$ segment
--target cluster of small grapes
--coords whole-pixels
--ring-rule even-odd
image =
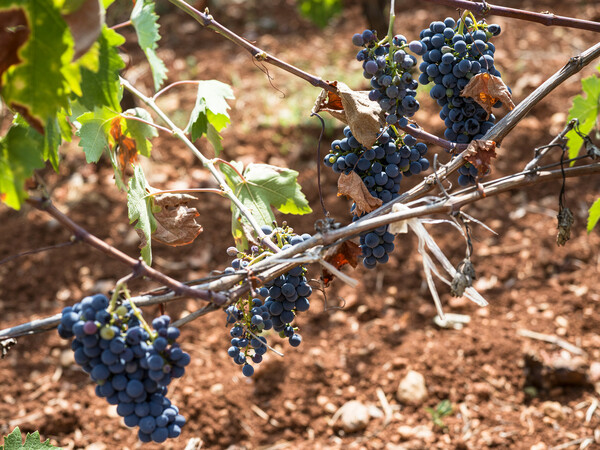
[[[402,177],[419,174],[429,168],[429,162],[424,156],[427,152],[427,145],[419,142],[411,135],[397,136],[392,128],[382,132],[373,148],[368,149],[360,144],[352,134],[350,127],[346,126],[343,131],[346,138],[332,141],[331,152],[324,157],[324,164],[337,173],[349,173],[354,170],[361,178],[372,195],[386,203],[398,196]]]
[[[407,124],[406,117],[412,117],[419,108],[419,104],[415,97],[418,81],[413,79],[410,71],[417,63],[416,58],[405,51],[408,47],[406,38],[401,35],[394,36],[391,42],[378,42],[376,34],[370,30],[366,30],[361,33],[357,33],[352,38],[353,44],[364,48],[359,51],[356,57],[358,61],[363,63],[364,77],[370,80],[372,89],[369,94],[370,100],[378,102],[381,107],[387,114],[386,120],[388,124]]]
[[[308,298],[313,292],[305,276],[307,269],[303,266],[297,266],[286,273],[272,280],[259,289],[255,296],[240,300],[226,308],[227,323],[233,325],[230,331],[231,337],[231,346],[228,350],[228,354],[236,364],[242,365],[242,373],[248,377],[254,375],[254,368],[248,360],[256,364],[261,362],[268,348],[266,337],[260,334],[273,328],[283,338],[287,338],[291,346],[298,347],[302,340],[301,336],[291,324],[297,313],[307,311],[310,306]],[[278,228],[274,229],[264,225],[263,232],[269,236],[276,236],[275,241],[280,243],[283,250],[309,239],[311,234],[295,235],[287,228]],[[228,249],[228,253],[238,257],[232,261],[232,268],[225,269],[227,273],[246,267],[264,252],[254,245],[250,254],[238,253],[236,248]]]
[[[175,438],[180,435],[185,419],[167,397],[167,387],[173,378],[182,377],[191,357],[182,350],[176,341],[180,334],[179,329],[169,326],[170,320],[169,316],[160,316],[152,321],[154,331],[150,329],[128,301],[112,310],[109,306],[109,301],[106,296],[99,294],[84,298],[81,302],[63,309],[58,332],[61,337],[66,339],[76,336],[71,345],[75,360],[97,384],[95,391],[99,397],[105,397],[109,404],[117,405],[117,412],[129,427],[139,426],[138,437],[143,442],[163,442],[168,438]]]

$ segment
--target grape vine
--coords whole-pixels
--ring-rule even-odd
[[[491,164],[477,152],[492,151],[513,127],[541,98],[600,54],[600,44],[588,49],[497,122],[489,108],[502,106],[503,97],[486,88],[469,97],[464,91],[475,79],[501,77],[494,60],[495,46],[490,40],[500,34],[500,26],[477,19],[468,9],[458,17],[432,21],[414,40],[393,32],[395,14],[392,1],[389,32],[381,40],[372,29],[351,36],[368,85],[369,111],[352,118],[336,83],[325,81],[272,56],[182,0],[170,1],[206,27],[248,50],[257,62],[275,65],[323,89],[328,98],[344,116],[343,138],[334,140],[322,163],[338,175],[358,177],[360,194],[352,194],[351,223],[339,227],[328,217],[316,226],[317,234],[299,234],[285,221],[278,227],[275,212],[300,215],[312,212],[292,169],[220,159],[221,133],[230,122],[228,100],[234,99],[233,89],[217,80],[179,81],[165,87],[166,67],[156,53],[160,34],[153,1],[136,1],[129,21],[111,29],[106,25],[103,5],[83,36],[67,19],[75,6],[55,0],[39,0],[40,10],[28,3],[13,10],[0,4],[0,24],[18,22],[28,33],[12,35],[0,72],[2,102],[15,114],[7,133],[0,138],[0,200],[16,210],[26,203],[52,216],[79,239],[130,267],[132,277],[146,276],[166,286],[168,293],[148,294],[143,298],[131,297],[124,283],[118,283],[110,300],[103,294],[86,297],[48,320],[0,331],[1,340],[56,327],[61,338],[70,339],[75,361],[96,385],[95,393],[114,406],[128,427],[137,428],[140,441],[160,443],[180,435],[187,419],[167,397],[171,380],[182,377],[192,358],[179,345],[180,326],[208,312],[223,310],[230,340],[226,352],[245,377],[251,377],[267,352],[274,351],[271,338],[279,334],[292,348],[302,345],[298,315],[310,309],[312,289],[307,265],[316,262],[350,285],[354,281],[339,269],[353,260],[333,261],[330,257],[348,239],[358,239],[362,264],[369,270],[387,262],[393,249],[397,224],[433,214],[456,215],[462,206],[519,187],[549,180],[600,173],[598,161],[575,167],[565,167],[563,161],[539,167],[539,153],[523,170],[503,179],[482,182]],[[152,268],[152,239],[165,243],[164,236],[189,224],[199,230],[183,192],[165,191],[150,185],[138,157],[152,157],[152,140],[160,131],[176,136],[212,176],[219,188],[194,191],[218,193],[231,202],[232,228],[231,266],[192,285],[175,280]],[[70,140],[76,135],[89,163],[97,163],[104,155],[113,167],[116,186],[127,194],[128,216],[142,237],[141,260],[133,259],[84,230],[51,204],[50,196],[33,194],[30,177],[47,162],[59,169],[59,143]],[[125,65],[118,50],[125,40],[117,30],[130,25],[135,29],[140,49],[149,61],[155,95],[146,95],[121,73]],[[169,89],[189,81],[198,85],[196,101],[185,128],[179,128],[155,101]],[[206,301],[201,309],[173,323],[166,313],[147,323],[138,306],[175,300],[189,296]],[[429,93],[441,109],[439,114],[446,128],[443,139],[427,133],[417,123],[419,85],[434,84]],[[586,153],[570,152],[568,162],[599,158],[600,154],[588,136],[595,124],[594,117],[582,117],[583,130],[572,124],[569,139],[586,147]],[[407,192],[402,192],[401,179],[422,174],[431,168],[427,153],[432,144],[452,152],[452,160]],[[460,186],[478,185],[447,193],[441,183],[458,170]],[[121,109],[121,99],[124,89],[148,108]],[[441,278],[424,249],[420,247],[430,287],[432,271]],[[215,157],[207,157],[194,141],[205,138],[211,144]],[[560,17],[559,23],[591,28],[597,24]],[[200,231],[173,240],[166,245],[183,245],[193,241]],[[590,209],[590,231],[600,218],[600,204]],[[363,131],[361,121],[376,121],[376,130]],[[465,6],[461,0],[425,0],[433,2]],[[438,186],[441,192],[436,196],[423,197]],[[481,12],[480,4],[468,2],[474,12]],[[598,103],[588,89],[590,104]],[[363,199],[375,201],[365,209]],[[573,120],[582,114],[574,107]],[[354,101],[359,94],[351,90],[350,96]],[[153,115],[164,123],[154,124]]]

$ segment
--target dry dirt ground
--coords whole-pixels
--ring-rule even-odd
[[[314,292],[311,310],[298,320],[304,340],[299,348],[282,347],[284,359],[269,353],[252,379],[245,378],[227,355],[228,333],[222,312],[214,313],[182,328],[182,346],[193,356],[187,375],[171,386],[171,397],[189,420],[181,437],[159,446],[146,444],[144,448],[184,449],[192,438],[199,438],[203,448],[261,448],[488,449],[600,448],[600,413],[594,382],[600,378],[600,255],[600,234],[584,232],[587,208],[600,194],[600,178],[568,179],[565,200],[576,216],[571,239],[564,248],[555,244],[559,182],[550,183],[484,200],[464,210],[494,229],[496,235],[477,225],[473,230],[477,289],[490,301],[487,309],[450,296],[445,285],[438,284],[446,312],[470,315],[470,322],[460,330],[438,328],[432,320],[436,313],[426,286],[414,235],[397,240],[397,249],[388,264],[374,272],[361,268],[349,274],[361,282],[356,290],[335,281],[327,292],[327,303],[319,291]],[[232,103],[232,123],[224,134],[224,158],[284,165],[300,171],[299,181],[316,213],[288,219],[299,232],[312,232],[319,214],[315,158],[319,126],[307,115],[319,90],[271,66],[272,85],[247,53],[211,32],[205,31],[185,15],[161,3],[163,41],[159,52],[170,68],[169,81],[211,77],[232,84],[237,99]],[[110,406],[95,396],[89,377],[73,364],[68,344],[54,332],[22,338],[0,365],[0,436],[20,425],[22,431],[37,431],[63,448],[132,449],[143,447]],[[366,87],[349,37],[367,26],[358,6],[350,6],[323,31],[298,16],[292,0],[266,2],[216,1],[211,11],[218,20],[285,60],[326,79],[341,79],[354,88]],[[90,293],[109,290],[128,269],[82,244],[18,259],[0,266],[1,328],[54,314]],[[128,224],[125,197],[114,185],[109,161],[89,166],[77,145],[65,146],[60,173],[43,172],[57,206],[93,233],[135,257],[138,239]],[[504,31],[496,40],[497,63],[517,103],[568,60],[599,40],[597,34],[491,17]],[[228,266],[225,249],[230,244],[228,203],[208,194],[196,202],[205,231],[192,245],[175,249],[155,244],[155,266],[180,280],[193,279]],[[532,111],[503,143],[491,177],[499,177],[515,171],[531,158],[534,147],[547,144],[563,126],[572,97],[580,91],[580,79],[595,72],[594,64],[556,89]],[[45,215],[26,207],[20,212],[0,208],[0,258],[68,240],[70,234]],[[145,165],[151,185],[162,188],[209,187],[214,185],[197,160],[177,140],[162,135],[155,140],[152,160]],[[431,21],[455,14],[452,10],[423,3],[401,2],[396,25],[406,36],[414,36]],[[600,5],[594,1],[546,1],[498,1],[504,5],[600,20]],[[370,406],[371,416],[364,430],[348,433],[331,420],[337,409],[352,399]],[[194,87],[183,86],[162,97],[161,105],[183,126],[194,102]],[[442,224],[428,227],[453,264],[464,258],[464,242],[452,227]],[[149,90],[151,81],[131,30],[122,30],[132,42],[123,49],[130,63],[124,75]],[[412,405],[397,399],[398,385],[410,370],[423,374],[428,396]],[[325,170],[323,180],[326,205],[341,223],[349,222],[348,201],[335,196],[335,177]],[[435,134],[443,130],[433,104],[424,92],[416,121]],[[573,350],[520,335],[522,329],[558,337],[577,347]],[[428,410],[447,398],[454,411],[443,419],[445,427],[436,426]],[[201,306],[195,301],[182,301],[166,310],[176,316]],[[341,126],[328,126],[326,142],[341,136]],[[136,293],[155,287],[154,283],[138,281],[131,286]],[[311,278],[319,278],[318,267],[310,267]],[[440,150],[431,146],[429,157]]]

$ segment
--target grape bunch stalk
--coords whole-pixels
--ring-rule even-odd
[[[163,442],[168,438],[178,438],[186,421],[177,408],[167,397],[168,387],[172,379],[184,376],[185,368],[190,362],[190,356],[182,350],[177,342],[180,332],[178,328],[170,326],[170,318],[166,314],[154,319],[150,328],[135,305],[128,300],[117,306],[117,294],[110,303],[106,296],[99,294],[84,298],[81,302],[63,309],[58,334],[65,339],[75,337],[71,345],[76,363],[96,382],[95,394],[106,399],[110,405],[117,405],[117,414],[124,418],[125,424],[130,427],[139,427],[138,436],[142,442]]]
[[[272,330],[278,333],[281,338],[287,338],[290,345],[297,348],[303,339],[292,324],[298,312],[308,311],[310,305],[309,298],[313,291],[306,278],[306,267],[298,266],[268,282],[256,292],[246,298],[241,298],[225,309],[228,325],[233,325],[230,330],[231,342],[228,353],[235,363],[242,366],[242,373],[248,377],[254,375],[254,368],[251,363],[260,364],[268,348],[266,335]],[[250,253],[239,252],[235,247],[228,248],[228,254],[236,257],[225,271],[227,273],[234,273],[238,270],[251,270],[252,264],[271,254],[270,252],[252,245]],[[263,226],[262,231],[274,240],[282,250],[289,248],[311,238],[310,234],[297,235],[287,226],[274,228]]]

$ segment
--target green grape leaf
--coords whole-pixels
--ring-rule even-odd
[[[233,168],[225,164],[220,165],[221,170],[225,176],[228,184],[255,220],[261,225],[267,225],[271,226],[275,218],[272,207],[283,213],[300,215],[312,212],[310,207],[297,181],[298,172],[292,170],[265,164],[252,164],[248,165],[242,174],[244,178],[243,180]],[[237,244],[241,241],[240,234],[244,225],[247,221],[236,206],[232,204],[232,231]],[[243,164],[234,161],[230,164],[235,166],[238,172],[242,172]]]
[[[590,233],[594,228],[597,224],[600,219],[600,197],[593,204],[590,208],[588,217],[587,226],[587,232]]]
[[[81,125],[77,133],[81,139],[79,145],[85,151],[87,163],[97,162],[106,148],[110,146],[109,137],[109,132],[111,120],[120,115],[105,107],[101,108],[97,108],[92,112],[85,113],[77,118],[77,122]]]
[[[132,119],[124,118],[126,126],[124,132],[124,133],[132,137],[136,141],[137,151],[142,155],[146,157],[150,157],[152,143],[148,140],[159,135],[156,128],[142,122]],[[151,115],[144,108],[133,108],[124,112],[124,114],[138,117],[148,122],[153,123]]]
[[[208,123],[207,130],[206,134],[207,138],[212,145],[215,151],[215,154],[218,156],[223,149],[221,142],[222,138],[219,133],[212,124]]]
[[[199,82],[196,102],[185,131],[191,134],[192,140],[196,140],[206,133],[217,154],[222,150],[220,133],[230,122],[230,118],[228,112],[229,106],[226,100],[235,98],[232,90],[230,86],[217,80],[208,80]]]
[[[136,221],[135,229],[141,231],[142,242],[140,246],[143,260],[150,266],[152,262],[151,241],[151,234],[156,230],[157,226],[153,213],[153,207],[152,198],[147,196],[150,192],[150,188],[147,182],[142,168],[136,164],[134,171],[134,175],[129,181],[127,197],[128,215],[131,224]]]
[[[25,188],[25,182],[27,178],[31,177],[35,169],[43,168],[45,164],[42,153],[44,137],[31,127],[17,122],[12,125],[4,138],[0,142],[0,199],[11,208],[19,210],[27,195]]]
[[[9,8],[14,5],[24,8],[30,33],[27,41],[17,52],[21,61],[7,68],[0,81],[2,88],[1,94],[6,104],[18,112],[37,130],[43,134],[46,121],[54,117],[59,109],[68,107],[69,87],[62,72],[63,67],[69,63],[73,54],[73,40],[68,28],[58,9],[52,0],[0,0],[0,10]]]
[[[92,111],[97,107],[106,106],[116,111],[121,111],[120,105],[120,101],[122,94],[122,89],[119,80],[119,72],[125,65],[123,61],[119,55],[117,47],[123,44],[125,40],[123,37],[114,31],[104,26],[101,34],[97,42],[98,59],[97,70],[93,70],[94,60],[81,62],[81,91],[84,94],[77,99],[88,111]],[[95,51],[93,46],[91,51]]]
[[[300,0],[299,5],[300,13],[321,28],[324,28],[335,15],[341,13],[342,9],[342,4],[341,0]]]
[[[155,12],[154,6],[154,1],[140,0],[136,2],[131,15],[131,21],[137,33],[139,46],[145,53],[151,68],[155,89],[159,89],[163,81],[167,78],[166,74],[167,70],[165,64],[156,54],[157,43],[160,39],[158,17]]]
[[[24,445],[19,427],[16,427],[10,434],[4,437],[4,445],[0,445],[0,450],[45,450],[60,449],[52,445],[48,439],[41,443],[39,432],[37,430],[33,433],[27,433]]]
[[[578,119],[579,123],[579,132],[584,135],[589,134],[596,125],[600,112],[600,77],[595,75],[582,80],[582,88],[586,97],[579,95],[574,98],[567,120]],[[568,140],[567,145],[569,149],[569,158],[573,158],[578,155],[584,140],[575,130],[570,130],[566,136]]]
[[[61,138],[67,142],[71,142],[72,138],[73,131],[71,125],[69,121],[69,116],[65,110],[60,110],[57,115],[57,122],[59,127]]]
[[[58,149],[61,143],[61,132],[58,118],[51,118],[46,123],[43,148],[43,158],[51,163],[55,171],[58,172],[59,158]]]

